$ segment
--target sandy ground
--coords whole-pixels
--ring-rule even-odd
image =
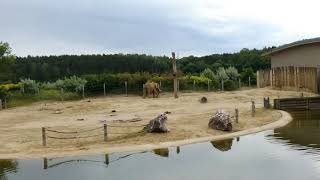
[[[85,100],[66,102],[43,102],[24,107],[14,108],[0,111],[0,158],[44,157],[50,154],[50,156],[62,156],[68,154],[76,154],[95,151],[103,149],[105,152],[109,148],[118,148],[146,144],[156,144],[165,142],[220,135],[229,133],[216,130],[209,129],[207,125],[210,118],[215,111],[219,109],[224,109],[229,112],[232,117],[234,114],[234,108],[238,106],[240,113],[240,119],[238,124],[234,123],[234,132],[257,127],[271,123],[279,119],[281,115],[279,112],[272,110],[264,110],[262,107],[263,96],[268,96],[272,99],[278,97],[298,97],[301,93],[292,91],[278,91],[265,88],[226,92],[181,93],[179,99],[174,99],[170,93],[162,94],[160,98],[154,99],[150,98],[144,99],[138,96],[133,96],[125,97],[120,95],[86,99]],[[48,139],[46,148],[42,146],[41,131],[41,127],[46,127],[52,130],[65,131],[79,131],[97,128],[97,130],[76,134],[77,137],[90,136],[98,136],[90,138],[79,138],[72,140]],[[168,116],[168,126],[171,132],[164,134],[151,134],[141,133],[142,125],[146,124],[151,119],[166,111],[172,112]],[[116,126],[137,126],[135,127],[108,127],[108,141],[103,143],[103,123]],[[52,132],[48,132],[47,136],[63,138],[75,136],[75,134],[59,134]],[[251,116],[251,99],[255,99],[257,110],[254,118]],[[208,99],[208,103],[204,104],[199,103],[199,99],[205,95]],[[305,92],[305,96],[312,96],[315,94]],[[110,112],[115,109],[117,112]]]

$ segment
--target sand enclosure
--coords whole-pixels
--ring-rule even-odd
[[[14,108],[0,111],[0,158],[13,157],[39,157],[46,156],[47,153],[53,153],[57,155],[69,154],[75,152],[95,151],[98,149],[107,149],[112,147],[116,147],[145,144],[154,144],[163,142],[180,140],[224,134],[229,133],[208,128],[208,122],[213,113],[219,109],[225,109],[233,116],[235,107],[238,107],[240,112],[240,119],[238,124],[234,123],[234,132],[264,125],[277,120],[280,118],[279,112],[272,110],[264,110],[262,107],[263,96],[268,96],[272,99],[278,97],[298,97],[301,93],[292,91],[279,91],[266,88],[226,92],[213,92],[181,93],[179,99],[174,99],[171,93],[167,93],[161,94],[161,97],[156,99],[149,98],[143,99],[139,96],[132,96],[126,97],[119,95],[84,99],[84,100],[64,102],[43,102],[24,107]],[[98,134],[96,137],[71,140],[64,140],[48,139],[47,147],[42,147],[41,131],[41,127],[49,127],[52,129],[63,131],[75,131],[96,128],[100,128],[96,131],[90,132],[84,135]],[[141,133],[142,125],[148,122],[159,114],[167,111],[172,112],[168,116],[168,126],[171,131],[165,134],[151,134]],[[102,130],[105,123],[118,126],[137,126],[125,128],[108,127],[108,142],[103,142]],[[251,99],[255,99],[257,110],[255,117],[251,117]],[[202,104],[198,100],[205,95],[208,99],[208,103]],[[312,96],[315,94],[305,92],[305,96]],[[54,134],[49,133],[60,138],[60,134]],[[116,113],[111,111],[116,109]]]

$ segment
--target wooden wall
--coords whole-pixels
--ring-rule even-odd
[[[320,72],[318,67],[318,69],[314,67],[301,67],[288,66],[284,67],[275,67],[270,70],[261,70],[257,71],[257,85],[258,87],[262,87],[271,86],[275,88],[290,90],[303,90],[315,92],[317,93],[318,91],[318,86],[320,83],[318,79],[320,79]]]

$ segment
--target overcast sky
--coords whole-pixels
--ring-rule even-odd
[[[142,53],[156,55],[168,55],[175,50],[180,56],[197,55],[206,55],[215,53],[232,52],[238,51],[244,48],[262,48],[266,46],[279,45],[297,40],[316,37],[320,36],[319,10],[320,0],[265,0],[261,1],[257,0],[0,0],[0,15],[1,19],[0,34],[0,41],[9,42],[13,49],[13,53],[20,56],[33,55],[73,54],[112,53]]]

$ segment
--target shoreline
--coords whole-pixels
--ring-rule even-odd
[[[234,132],[228,134],[209,136],[182,140],[163,142],[155,144],[147,144],[126,146],[114,147],[106,147],[104,146],[98,149],[92,149],[84,150],[73,152],[72,151],[68,152],[63,152],[55,153],[53,152],[40,154],[38,153],[29,153],[25,154],[21,153],[17,154],[11,153],[13,154],[1,154],[0,159],[33,159],[46,158],[63,157],[80,156],[84,156],[98,154],[110,154],[115,153],[134,152],[149,151],[155,149],[174,147],[211,141],[215,141],[228,139],[241,136],[252,134],[268,130],[270,130],[282,127],[286,125],[292,121],[291,115],[285,111],[277,110],[281,114],[281,118],[276,121],[262,126]]]

